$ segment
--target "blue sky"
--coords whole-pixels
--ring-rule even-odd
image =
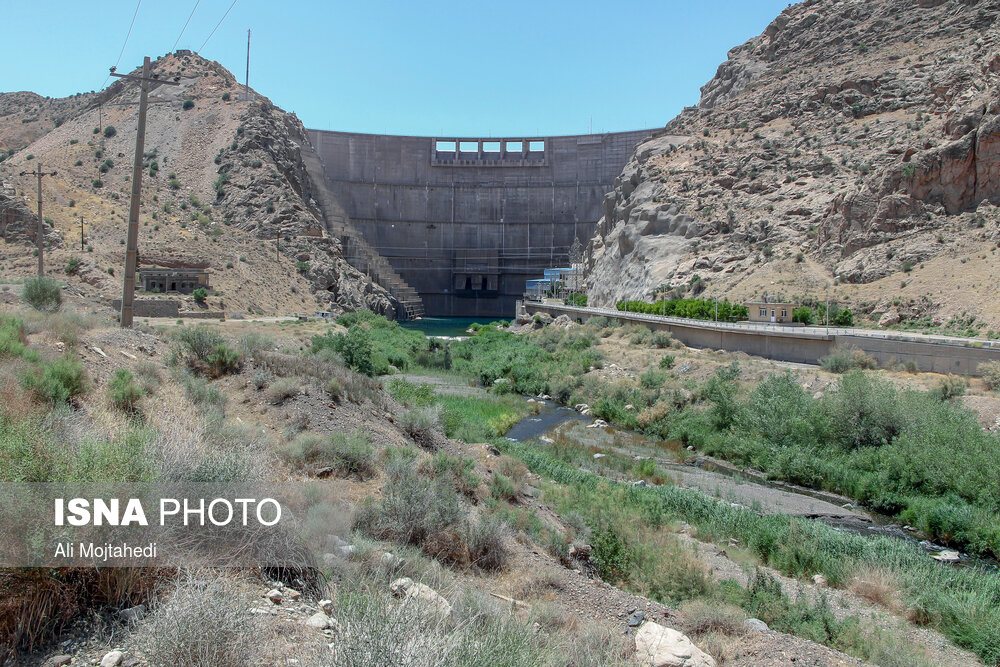
[[[572,134],[619,130],[660,126],[699,98],[699,88],[712,76],[729,48],[757,34],[788,4],[786,0],[606,1],[505,0],[498,2],[428,0],[421,2],[378,0],[239,0],[200,54],[221,63],[243,80],[246,63],[246,30],[253,29],[250,84],[282,108],[296,112],[308,128],[427,135],[497,136]],[[4,39],[0,41],[0,91],[31,90],[51,97],[99,88],[118,58],[137,4],[132,0],[107,0],[97,3],[74,0],[3,0],[2,19]],[[197,1],[199,5],[177,47],[199,50],[233,0],[143,0],[119,67],[123,72],[141,64],[142,55],[159,56],[171,50]]]

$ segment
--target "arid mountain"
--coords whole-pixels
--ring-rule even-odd
[[[254,92],[246,102],[243,87],[219,64],[183,51],[156,59],[152,72],[166,78],[178,77],[179,86],[153,86],[147,122],[140,220],[140,266],[209,267],[216,294],[209,298],[208,308],[264,314],[367,308],[392,315],[397,303],[386,291],[344,261],[339,234],[330,234],[303,159],[303,150],[310,151],[302,122]],[[14,148],[31,141],[0,164],[0,177],[7,189],[3,205],[8,210],[5,239],[10,243],[0,257],[0,270],[9,275],[27,275],[35,261],[31,255],[35,227],[26,212],[35,210],[35,177],[17,175],[38,165],[59,173],[43,181],[43,213],[51,226],[49,272],[69,281],[62,271],[71,255],[83,260],[78,275],[83,293],[110,299],[120,294],[138,112],[138,85],[119,81],[99,93],[49,101],[26,92],[0,97],[0,140]],[[80,249],[81,219],[86,248]]]
[[[694,278],[695,290],[737,301],[767,294],[821,298],[832,285],[832,297],[885,324],[908,318],[957,328],[974,320],[977,330],[1000,329],[1000,303],[989,297],[995,294],[1000,192],[1000,35],[996,21],[1000,5],[983,0],[808,0],[788,7],[758,36],[731,50],[714,78],[702,88],[701,101],[668,123],[662,136],[640,144],[605,203],[605,214],[588,249],[589,293],[593,303],[604,305],[625,298],[651,298],[662,287],[688,289]]]

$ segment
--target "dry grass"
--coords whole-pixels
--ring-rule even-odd
[[[866,567],[857,571],[848,583],[848,589],[853,593],[873,603],[881,606],[895,613],[901,613],[903,609],[901,601],[901,593],[895,577],[890,571],[873,567]]]
[[[680,608],[680,612],[685,622],[685,627],[689,632],[699,635],[714,633],[731,636],[738,636],[746,633],[745,623],[747,616],[743,610],[732,605],[714,602],[704,599],[697,599],[683,603]]]

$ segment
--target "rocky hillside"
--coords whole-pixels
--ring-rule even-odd
[[[250,102],[241,100],[243,88],[226,68],[183,50],[155,60],[153,74],[177,80],[181,85],[153,87],[147,122],[140,217],[140,266],[209,267],[216,293],[209,298],[208,309],[265,314],[368,308],[391,316],[396,310],[394,298],[344,261],[339,237],[330,237],[301,156],[308,142],[302,122],[255,93]],[[0,181],[16,191],[5,239],[11,243],[0,257],[0,271],[15,276],[31,271],[34,229],[23,213],[35,209],[35,180],[17,175],[40,164],[59,173],[44,180],[44,211],[53,248],[47,271],[67,281],[64,268],[73,255],[82,261],[76,274],[83,294],[110,298],[120,294],[137,120],[138,86],[119,81],[100,93],[46,101],[28,92],[5,95],[0,101],[0,142],[18,149],[0,164]],[[80,248],[81,219],[86,248]],[[31,142],[20,149],[22,138]]]
[[[885,325],[908,319],[926,326],[973,326],[983,334],[1000,327],[1000,304],[985,297],[995,292],[1000,193],[1000,39],[997,3],[980,0],[808,0],[788,7],[760,35],[732,49],[697,103],[668,123],[663,135],[640,145],[605,202],[605,213],[587,251],[591,302],[604,305],[623,298],[650,298],[663,287],[739,300],[771,294],[794,298],[824,298],[829,285],[834,299]]]

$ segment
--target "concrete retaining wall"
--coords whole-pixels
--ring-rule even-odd
[[[593,316],[603,316],[647,326],[652,329],[669,331],[676,339],[690,347],[741,351],[751,355],[784,361],[817,364],[839,346],[859,349],[874,357],[883,367],[913,362],[919,371],[976,376],[981,362],[1000,361],[1000,346],[992,346],[993,341],[933,339],[920,340],[918,336],[874,331],[867,335],[861,330],[832,329],[828,334],[824,329],[707,322],[660,317],[642,314],[526,302],[523,307],[530,314],[546,312],[554,316],[565,314],[578,321]]]
[[[179,305],[177,301],[165,299],[135,299],[133,313],[134,317],[178,317],[179,311]],[[112,302],[112,308],[119,313],[121,312],[121,299],[114,299]]]

